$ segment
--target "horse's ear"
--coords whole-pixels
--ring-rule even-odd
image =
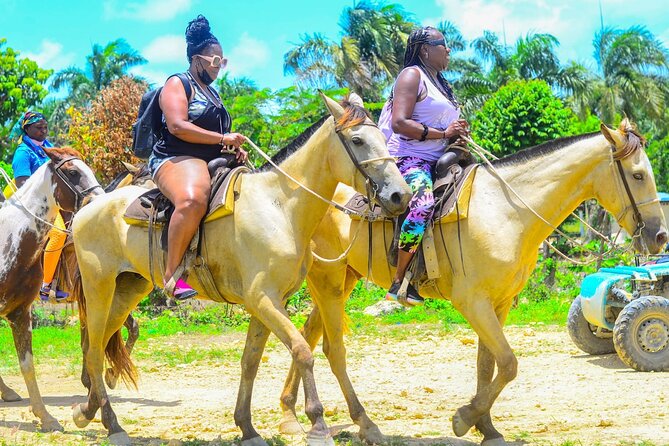
[[[52,148],[48,148],[44,147],[43,149],[44,151],[53,163],[56,164],[62,158],[58,155],[60,154]]]
[[[345,111],[343,107],[335,101],[328,97],[323,92],[319,90],[319,93],[321,97],[329,111],[332,116],[334,117],[335,121],[339,120],[343,115]]]
[[[356,93],[354,92],[350,92],[347,98],[348,102],[354,105],[365,108],[364,107],[364,103],[362,98]]]
[[[617,149],[624,147],[626,143],[624,135],[620,132],[616,130],[610,128],[603,123],[600,123],[600,128],[601,132],[608,141]]]

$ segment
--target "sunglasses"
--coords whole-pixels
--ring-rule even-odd
[[[217,55],[211,56],[206,56],[198,54],[194,55],[209,62],[211,67],[218,68],[225,68],[228,62],[227,58],[221,57]]]
[[[441,38],[443,39],[434,39],[425,41],[425,45],[426,44],[430,46],[441,46],[439,45],[446,47],[446,44],[445,39]]]

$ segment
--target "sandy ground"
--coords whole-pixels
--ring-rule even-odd
[[[507,335],[519,358],[518,378],[504,390],[493,408],[493,421],[511,445],[595,445],[624,444],[669,445],[669,373],[639,373],[625,367],[615,355],[586,356],[572,345],[565,327],[507,327]],[[395,445],[476,445],[482,440],[477,433],[471,432],[458,440],[450,429],[452,413],[473,395],[475,384],[476,339],[470,330],[458,329],[448,333],[438,326],[408,328],[401,336],[398,327],[372,335],[348,336],[350,376],[368,413]],[[237,359],[223,357],[170,368],[145,358],[137,360],[141,373],[139,391],[120,388],[111,392],[113,405],[121,423],[135,441],[140,445],[223,444],[239,436],[232,417],[238,383],[239,366]],[[40,386],[49,410],[65,426],[65,433],[41,434],[25,400],[17,403],[0,403],[0,445],[26,445],[99,444],[105,441],[105,431],[97,418],[86,429],[77,429],[71,420],[71,405],[85,400],[85,392],[71,366],[50,363],[38,371]],[[277,436],[280,417],[278,399],[290,359],[284,347],[271,337],[256,383],[253,408],[256,426],[265,439]],[[357,427],[351,426],[344,400],[319,347],[316,362],[317,384],[330,426],[341,432],[336,438],[339,444],[356,443]],[[181,336],[139,342],[137,349],[156,352],[219,348],[242,351],[243,335]],[[25,397],[27,393],[20,375],[4,376],[6,382]],[[275,437],[276,443],[304,444],[304,436],[290,437]]]

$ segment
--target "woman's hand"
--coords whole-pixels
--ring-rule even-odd
[[[237,163],[242,164],[246,162],[248,158],[248,154],[244,149],[238,148],[236,152],[236,159]]]
[[[444,134],[450,141],[454,141],[462,137],[470,137],[470,132],[469,125],[466,120],[462,119],[458,119],[450,124],[445,131]]]
[[[222,136],[220,144],[223,146],[232,146],[237,149],[246,141],[246,137],[239,133],[227,133]]]

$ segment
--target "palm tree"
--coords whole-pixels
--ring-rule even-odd
[[[606,27],[596,34],[594,40],[594,55],[598,69],[598,76],[596,87],[593,92],[591,106],[601,119],[607,122],[612,122],[618,112],[636,120],[646,117],[657,123],[663,118],[663,113],[667,105],[669,56],[665,47],[652,33],[642,26],[635,26],[625,30]]]
[[[69,67],[57,73],[53,78],[52,86],[55,90],[67,85],[70,91],[69,100],[75,104],[82,105],[91,101],[97,92],[107,86],[114,80],[124,76],[129,68],[146,63],[145,59],[123,39],[117,39],[103,47],[97,43],[93,45],[91,54],[86,57],[86,70],[75,67]]]
[[[381,90],[394,79],[401,65],[406,37],[416,25],[399,5],[367,0],[361,0],[352,7],[344,9],[339,24],[342,30],[342,36],[339,42],[332,41],[317,33],[303,36],[302,41],[284,55],[284,72],[296,76],[298,85],[323,88],[330,87],[347,87],[359,93],[367,100],[380,100]]]

